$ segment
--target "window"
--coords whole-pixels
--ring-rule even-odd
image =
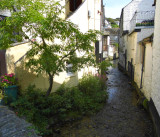
[[[71,64],[66,63],[66,70],[67,76],[73,76],[74,74],[72,70],[73,65]]]
[[[69,1],[70,3],[70,11],[74,12],[80,5],[82,2],[82,0],[71,0]]]

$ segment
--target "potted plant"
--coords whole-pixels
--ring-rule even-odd
[[[6,74],[2,76],[1,75],[0,82],[0,87],[2,88],[4,95],[4,102],[6,99],[6,97],[8,101],[11,102],[15,101],[17,98],[17,93],[18,89],[17,84],[17,79],[16,79],[14,74],[12,73],[10,74]]]

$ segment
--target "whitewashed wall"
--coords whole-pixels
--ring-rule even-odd
[[[101,27],[100,13],[98,13],[102,11],[101,6],[101,0],[85,0],[76,11],[71,14],[67,19],[75,24],[79,26],[80,31],[84,33],[91,29],[94,30],[101,30],[100,25]],[[78,72],[78,78],[80,78],[85,74],[90,73],[95,74],[97,73],[97,69],[92,67],[88,67],[90,68],[80,69],[82,70]],[[100,52],[101,54],[102,46],[102,40],[100,36],[100,47],[99,45]],[[88,11],[89,11],[91,16],[89,18],[88,15]],[[79,57],[81,54],[81,53],[77,53]]]
[[[151,94],[151,89],[152,75],[152,43],[147,43],[146,46],[145,62],[144,67],[144,73],[143,82],[143,86],[142,91],[148,100],[150,100]]]
[[[97,12],[100,11],[101,11],[101,0],[85,0],[75,12],[70,16],[66,19],[74,23],[75,24],[77,24],[81,31],[85,33],[86,32],[90,29],[100,30],[100,13]],[[90,11],[91,15],[90,19],[88,16],[88,11]]]
[[[130,21],[133,17],[133,15],[134,15],[137,10],[137,12],[140,11],[146,11],[155,10],[155,6],[154,8],[152,5],[154,2],[154,0],[132,0],[125,8],[124,6],[124,9],[123,18],[124,16],[123,21],[123,30],[129,30],[130,28]]]
[[[88,9],[87,5],[87,1],[85,1],[71,16],[68,16],[70,17],[66,19],[72,22],[77,25],[78,25],[78,26],[81,32],[82,31],[84,34],[87,30],[88,32],[88,27],[89,23],[88,18],[88,10],[86,9]]]
[[[157,0],[156,6],[155,23],[154,37],[153,50],[153,59],[152,68],[153,66],[152,75],[152,93],[151,95],[154,103],[160,115],[160,13],[159,15],[160,11],[160,0]]]
[[[141,32],[138,32],[137,41],[138,42],[142,41],[144,38],[151,36],[154,32],[154,27],[152,28],[143,28],[142,27]]]

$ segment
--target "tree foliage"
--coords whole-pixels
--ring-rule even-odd
[[[62,7],[59,3],[52,0],[0,0],[0,9],[8,9],[12,13],[11,16],[0,22],[0,48],[9,48],[14,41],[20,41],[25,38],[30,41],[31,49],[27,55],[28,60],[27,65],[29,68],[34,70],[37,74],[45,72],[49,77],[49,81],[50,85],[47,91],[47,96],[49,95],[52,89],[54,76],[58,74],[66,69],[65,62],[73,64],[72,70],[76,71],[86,65],[91,65],[94,61],[94,57],[93,52],[94,48],[91,43],[96,41],[98,37],[99,31],[93,31],[91,30],[85,33],[82,33],[75,24],[61,18],[60,17],[62,13]],[[82,54],[80,56],[76,54],[77,52]],[[33,41],[34,38],[37,41]]]
[[[119,28],[119,26],[117,25],[115,21],[119,21],[119,18],[114,19],[112,18],[106,18],[107,21],[111,23],[112,28]]]

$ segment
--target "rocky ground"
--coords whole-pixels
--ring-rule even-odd
[[[106,104],[103,109],[103,110],[91,117],[82,119],[82,120],[72,123],[68,124],[63,127],[59,129],[59,133],[53,136],[56,137],[109,137],[154,137],[153,132],[153,126],[149,116],[146,111],[142,108],[138,107],[136,103],[137,102],[136,97],[136,93],[129,83],[129,80],[127,76],[126,76],[116,68],[110,68],[108,72],[108,79],[107,83],[108,87],[107,91],[109,92],[109,99],[108,99]]]

